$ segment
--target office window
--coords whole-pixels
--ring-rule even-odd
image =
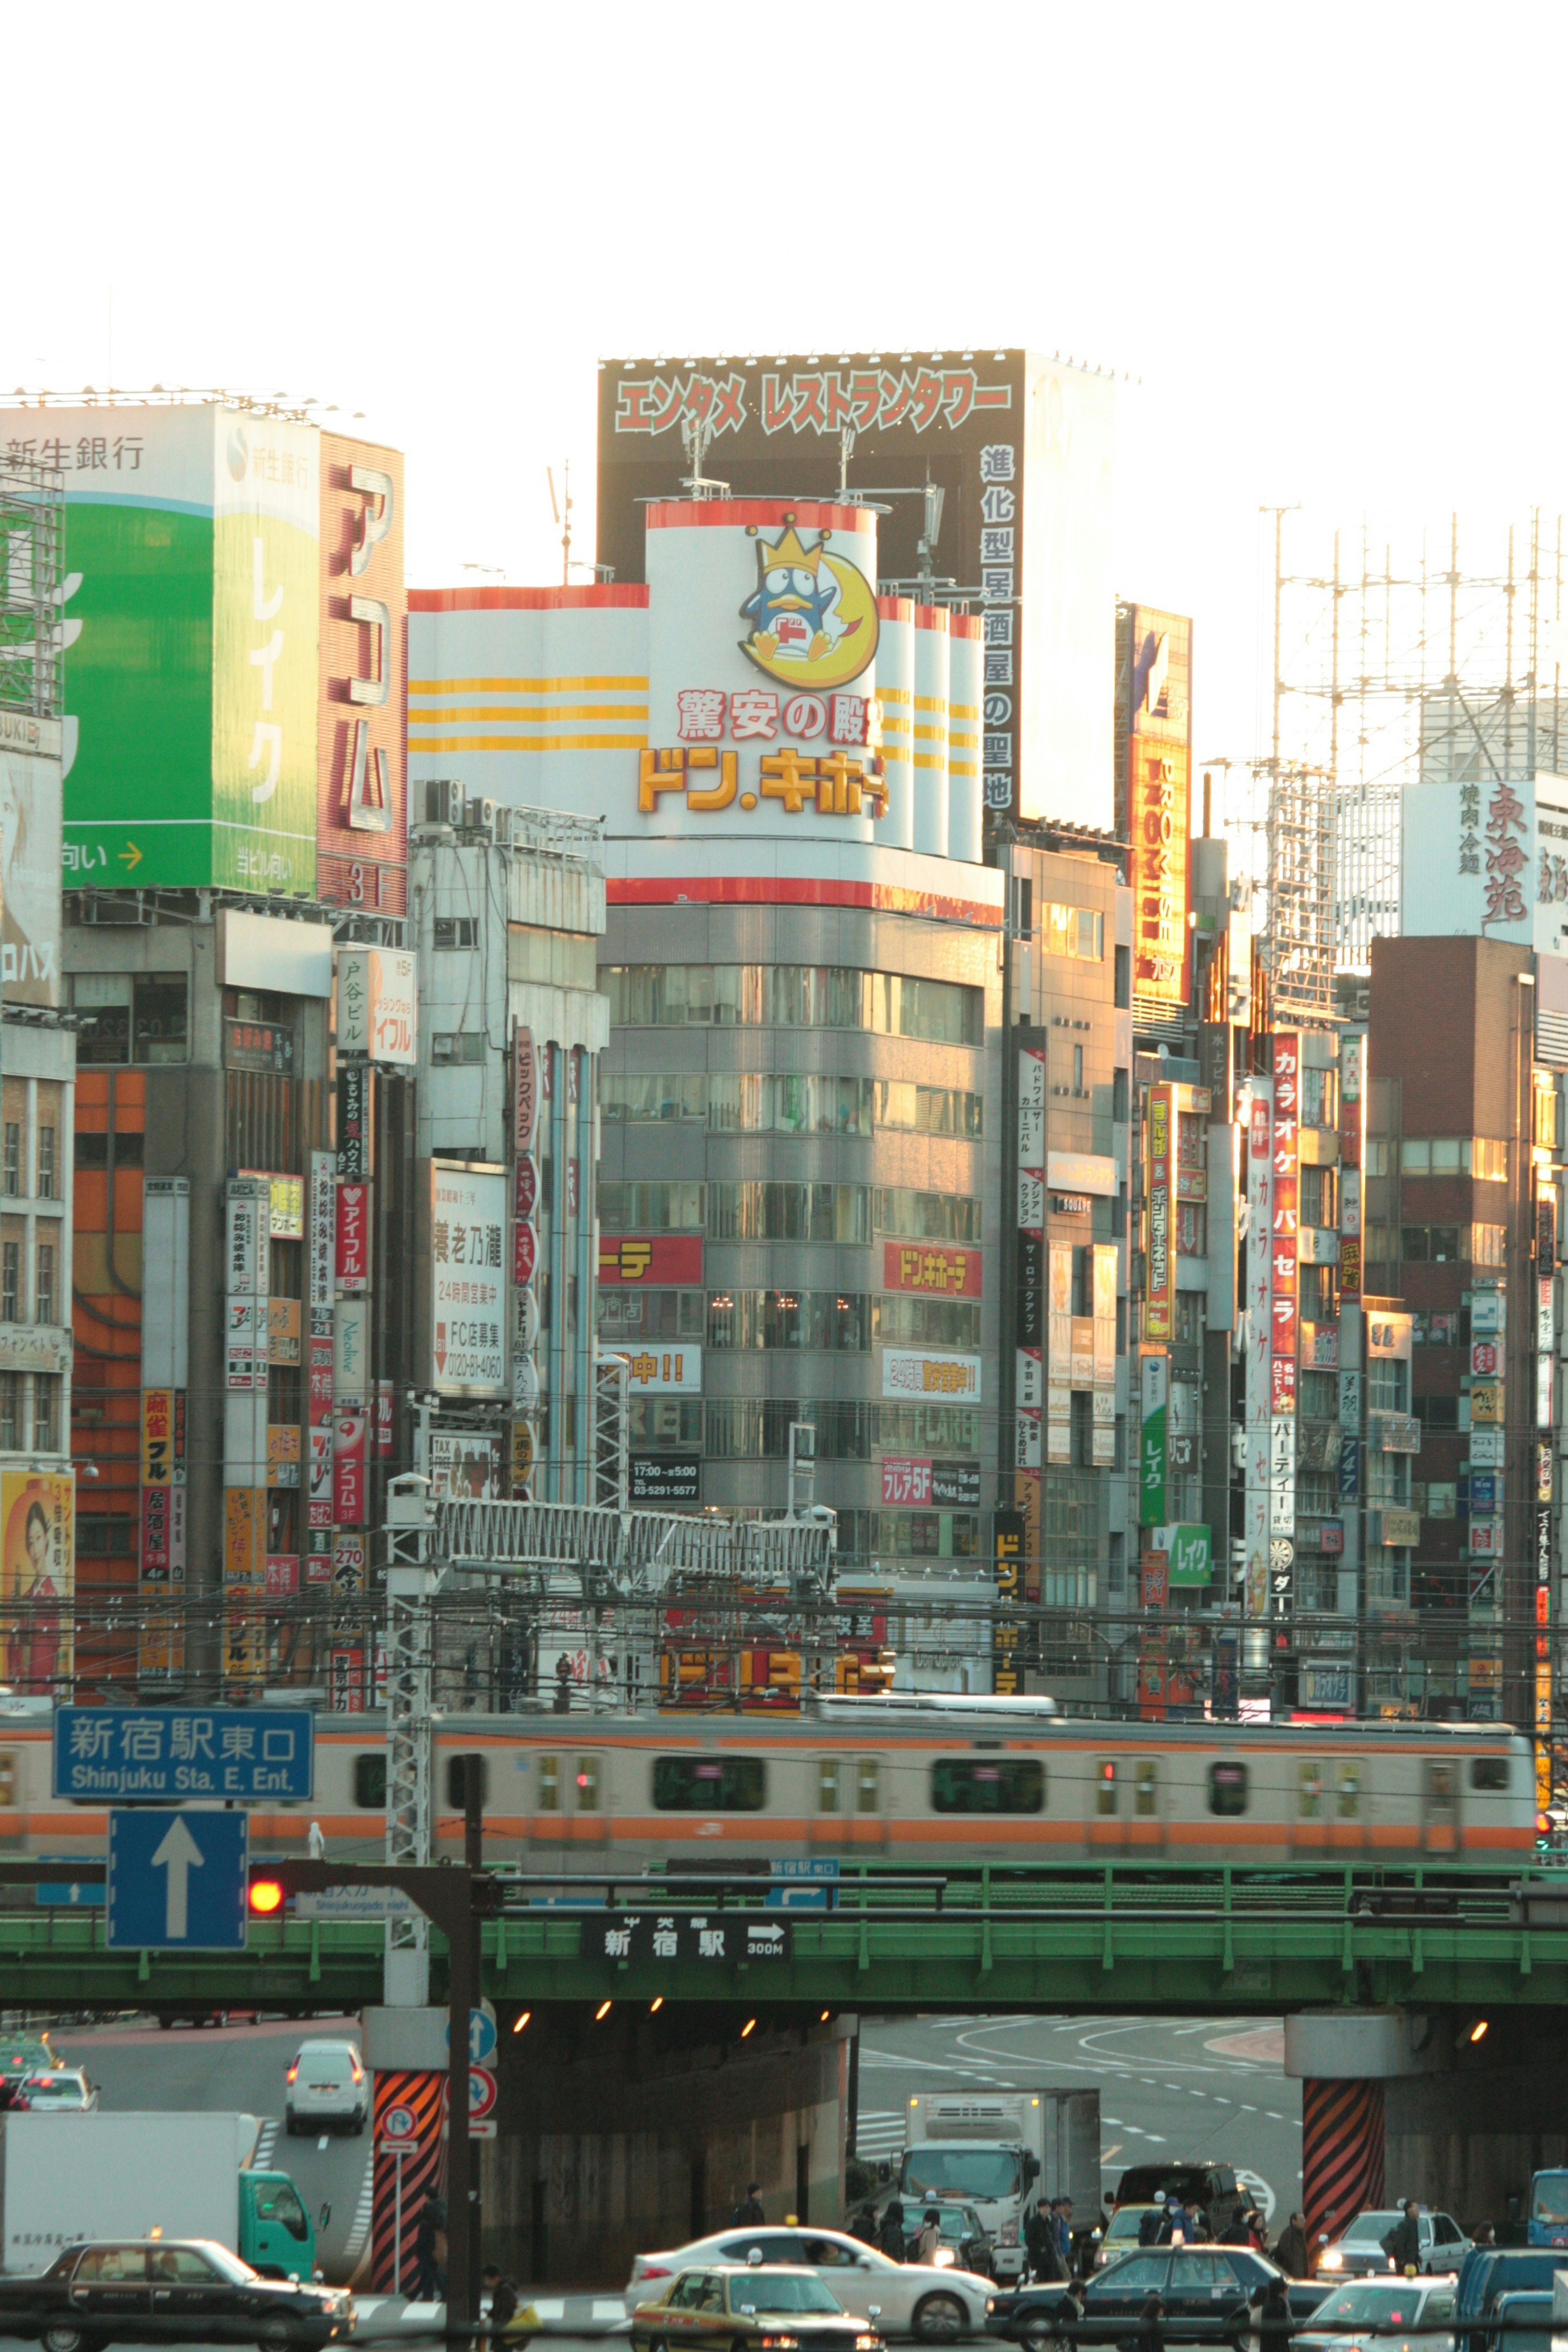
[[[39,1125],[37,1138],[37,1193],[40,1199],[52,1200],[57,1197],[57,1129],[52,1125]]]
[[[57,1322],[56,1259],[55,1244],[39,1243],[37,1249],[35,1320],[41,1324],[51,1324]]]
[[[14,1322],[20,1319],[20,1289],[21,1245],[19,1242],[6,1241],[0,1247],[0,1319]]]
[[[1072,1066],[1073,1070],[1072,1082],[1075,1093],[1082,1093],[1083,1088],[1084,1072],[1084,1055],[1082,1044],[1074,1044],[1072,1050]]]
[[[4,1153],[4,1190],[5,1196],[15,1198],[21,1197],[21,1122],[9,1120],[5,1123]]]
[[[1104,953],[1104,918],[1103,913],[1047,901],[1041,906],[1040,931],[1042,948],[1046,953],[1082,960],[1103,961]]]
[[[0,1372],[0,1448],[9,1451],[18,1450],[22,1443],[21,1423],[23,1405],[23,1375],[16,1372]]]
[[[700,1182],[604,1183],[600,1186],[600,1222],[604,1232],[649,1233],[663,1231],[701,1231],[706,1221],[706,1188]]]
[[[59,1392],[61,1384],[57,1376],[39,1374],[35,1376],[35,1421],[33,1444],[37,1451],[53,1453],[59,1444]]]

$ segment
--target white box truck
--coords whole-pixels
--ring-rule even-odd
[[[910,2096],[905,2107],[905,2145],[898,2187],[911,2219],[921,2199],[932,2195],[971,2205],[992,2239],[992,2268],[998,2280],[1017,2280],[1026,2262],[1022,2225],[1035,2204],[1065,2194],[1074,2200],[1073,2231],[1090,2231],[1099,2220],[1101,2131],[1098,2090],[949,2091]]]
[[[26,2274],[45,2271],[63,2246],[85,2240],[162,2236],[214,2240],[254,2265],[309,2281],[315,2270],[316,2243],[311,2217],[288,2175],[252,2168],[261,2125],[256,2116],[235,2113],[6,2113],[0,2121],[4,2134],[0,2184],[0,2236],[5,2273]]]

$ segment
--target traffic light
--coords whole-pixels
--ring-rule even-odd
[[[248,1910],[253,1916],[269,1916],[280,1911],[285,1902],[284,1887],[277,1877],[263,1874],[250,1878],[247,1897]]]

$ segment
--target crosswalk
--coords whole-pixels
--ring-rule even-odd
[[[253,2162],[256,2170],[267,2170],[272,2168],[280,2124],[278,2118],[267,2118],[263,2122],[256,2143]]]
[[[874,2161],[901,2156],[904,2147],[904,2118],[901,2109],[893,2111],[863,2110],[858,2115],[854,2154],[863,2161]]]

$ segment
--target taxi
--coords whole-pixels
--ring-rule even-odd
[[[812,2271],[801,2266],[758,2264],[710,2264],[680,2270],[655,2301],[638,2304],[632,2315],[630,2334],[634,2352],[674,2352],[685,2344],[734,2346],[737,2352],[883,2352],[883,2337],[875,2328],[846,2313],[838,2299]]]

